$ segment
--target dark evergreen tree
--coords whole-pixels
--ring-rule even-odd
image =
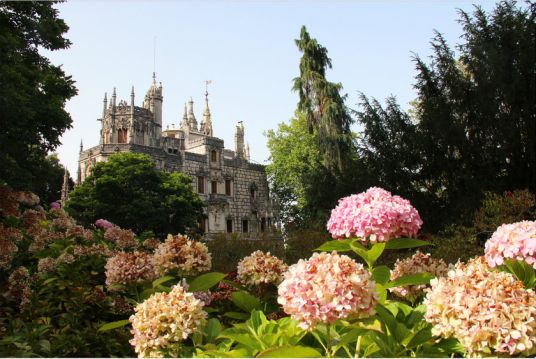
[[[309,131],[313,134],[313,126],[316,130],[320,153],[324,156],[326,168],[332,171],[344,171],[348,155],[353,149],[353,139],[350,127],[353,121],[345,104],[346,95],[341,96],[342,85],[328,82],[325,75],[326,68],[332,68],[331,60],[327,55],[326,48],[317,43],[316,39],[311,39],[304,25],[301,30],[300,39],[295,40],[296,45],[303,55],[300,61],[300,76],[294,79],[293,90],[298,92],[300,100],[298,104],[298,110],[305,113]]]
[[[67,49],[71,43],[63,36],[69,29],[63,20],[57,17],[58,11],[52,7],[56,2],[31,2],[1,1],[0,7],[0,179],[15,189],[37,191],[43,176],[40,170],[48,153],[55,150],[60,143],[59,137],[71,126],[72,120],[64,108],[66,101],[76,95],[77,91],[70,76],[66,76],[61,67],[52,65],[49,60],[39,54],[39,49],[56,50]]]

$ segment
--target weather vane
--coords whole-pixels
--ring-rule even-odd
[[[205,96],[206,94],[206,99],[208,99],[208,84],[212,84],[210,83],[213,81],[209,80],[204,81],[206,82],[206,92]]]

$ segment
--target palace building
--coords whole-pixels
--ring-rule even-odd
[[[207,93],[201,121],[199,125],[193,110],[194,101],[190,98],[179,127],[171,124],[163,128],[162,108],[163,104],[163,93],[162,84],[157,85],[155,76],[153,72],[153,80],[141,106],[135,106],[135,94],[133,87],[129,104],[123,100],[116,104],[116,92],[115,88],[109,103],[105,93],[102,118],[98,119],[102,124],[99,145],[85,150],[81,143],[77,179],[77,184],[81,184],[90,173],[90,169],[99,161],[107,161],[108,157],[117,153],[127,152],[148,154],[156,165],[157,170],[184,173],[192,179],[192,185],[206,205],[205,213],[209,218],[200,224],[207,234],[241,232],[249,233],[263,231],[277,224],[278,218],[276,207],[270,198],[265,166],[251,162],[249,146],[244,143],[245,129],[242,121],[238,122],[235,131],[235,150],[225,149],[223,139],[214,137]]]

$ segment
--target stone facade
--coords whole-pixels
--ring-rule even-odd
[[[207,91],[202,121],[199,126],[193,111],[193,101],[191,97],[186,107],[179,129],[173,124],[162,130],[162,84],[156,85],[155,75],[141,107],[135,106],[134,88],[132,89],[130,105],[121,100],[117,106],[115,89],[109,103],[105,94],[103,113],[100,119],[102,126],[99,145],[83,151],[82,143],[80,148],[77,184],[81,184],[97,161],[106,161],[111,154],[126,152],[141,153],[150,155],[158,170],[184,173],[192,179],[192,186],[206,204],[205,213],[209,218],[199,225],[205,230],[207,234],[241,232],[253,233],[266,230],[270,227],[278,225],[278,218],[276,209],[270,198],[265,166],[250,162],[249,145],[244,145],[244,125],[240,121],[235,129],[235,151],[225,149],[223,140],[213,136],[212,124]]]

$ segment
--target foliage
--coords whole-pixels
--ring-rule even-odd
[[[69,48],[71,43],[63,36],[69,29],[63,20],[57,17],[59,11],[52,7],[56,2],[1,2],[0,7],[0,86],[2,90],[0,94],[0,126],[2,130],[0,134],[0,179],[16,189],[37,190],[46,184],[46,168],[45,157],[51,151],[55,150],[60,143],[59,137],[71,126],[72,120],[64,108],[66,101],[78,93],[70,76],[66,76],[61,67],[52,65],[49,60],[38,53],[40,48],[54,51]]]
[[[202,218],[204,204],[193,190],[190,184],[192,179],[181,173],[158,172],[148,155],[129,153],[111,155],[107,163],[98,162],[95,166],[91,175],[86,178],[82,185],[77,187],[71,194],[67,207],[67,211],[72,210],[74,217],[87,223],[92,223],[101,218],[105,218],[121,227],[131,229],[138,234],[151,230],[159,237],[164,237],[169,233],[185,233],[187,228],[196,228],[198,220]]]
[[[371,102],[362,94],[362,111],[354,113],[365,128],[359,145],[360,155],[364,157],[372,172],[385,188],[412,201],[428,226],[427,232],[435,232],[453,221],[465,218],[478,207],[483,191],[499,191],[528,188],[534,191],[536,161],[534,145],[535,131],[535,80],[534,4],[517,8],[513,2],[500,2],[490,15],[478,8],[472,16],[461,10],[459,23],[463,26],[465,43],[457,46],[461,56],[457,59],[441,34],[437,32],[432,42],[434,53],[431,64],[427,64],[416,55],[414,59],[417,72],[415,88],[418,94],[411,116],[401,111],[394,98],[390,97],[384,110],[374,98]]]
[[[41,205],[50,205],[50,203],[55,202],[61,199],[61,192],[64,181],[64,177],[66,168],[60,163],[56,153],[50,154],[52,155],[47,156],[44,162],[42,162],[43,168],[38,172],[42,173],[46,181],[33,191],[41,200]],[[74,187],[74,182],[70,175],[70,172],[67,170],[68,185],[71,191]]]
[[[484,244],[499,227],[504,224],[519,222],[525,220],[534,220],[536,216],[536,196],[527,190],[517,190],[512,192],[506,191],[501,194],[490,192],[484,192],[484,198],[481,203],[483,205],[469,218],[472,218],[472,225],[466,225],[462,223],[456,223],[447,227],[444,231],[430,237],[430,242],[436,245],[431,251],[432,255],[443,259],[448,263],[455,263],[459,260],[466,261],[482,252],[484,248]]]
[[[300,39],[295,40],[296,45],[303,55],[300,61],[300,76],[294,79],[293,90],[298,92],[300,100],[297,109],[305,114],[310,134],[316,130],[320,154],[324,157],[324,165],[330,170],[336,168],[342,172],[346,169],[345,163],[348,155],[353,149],[353,137],[349,126],[354,122],[344,104],[346,95],[341,96],[342,85],[333,83],[327,81],[325,75],[326,68],[331,68],[331,59],[327,57],[327,49],[319,44],[316,39],[312,39],[304,26],[301,28]]]

